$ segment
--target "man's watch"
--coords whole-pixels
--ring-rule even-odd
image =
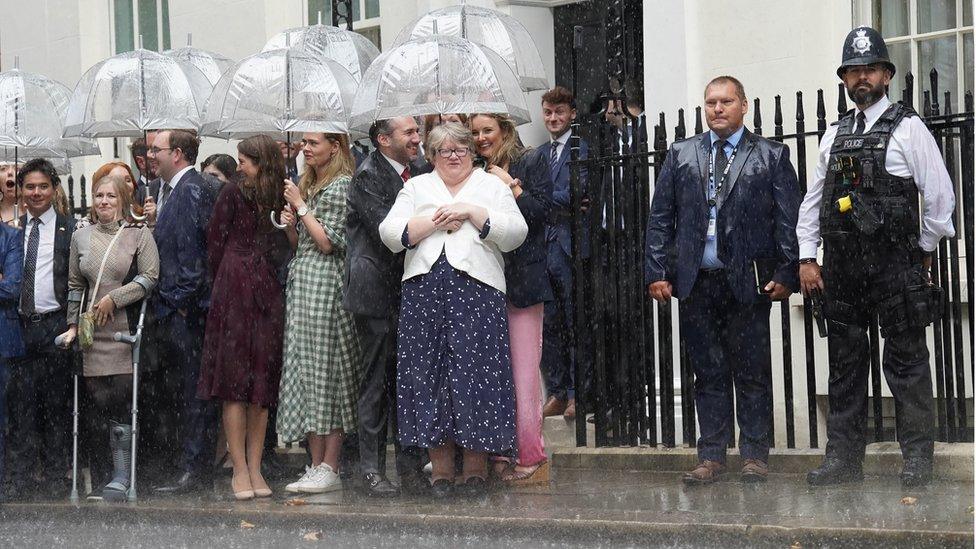
[[[305,205],[303,205],[296,210],[296,214],[298,218],[302,218],[303,217],[309,213],[309,208]]]
[[[805,258],[799,260],[799,264],[813,264],[817,263],[817,259],[815,258]]]

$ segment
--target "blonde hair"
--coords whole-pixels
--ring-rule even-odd
[[[92,184],[92,204],[90,207],[90,217],[93,222],[98,222],[95,196],[99,188],[105,184],[111,184],[113,187],[118,197],[119,207],[119,220],[130,221],[130,208],[132,204],[132,192],[131,185],[127,184],[123,178],[111,175],[105,175]]]
[[[473,129],[474,123],[474,119],[480,116],[487,117],[495,120],[498,125],[502,135],[502,139],[496,151],[487,159],[489,164],[501,167],[507,164],[510,165],[519,159],[524,154],[525,148],[519,144],[518,136],[514,122],[510,116],[506,114],[486,113],[479,113],[471,116],[469,122]]]
[[[323,133],[324,138],[329,141],[338,143],[338,151],[322,169],[320,174],[313,166],[306,164],[298,185],[303,198],[307,200],[314,196],[329,183],[340,176],[352,176],[355,168],[355,163],[351,151],[348,136],[344,134]]]

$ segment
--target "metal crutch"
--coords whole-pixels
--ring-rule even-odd
[[[142,336],[146,306],[148,301],[148,296],[142,302],[135,334],[125,334],[121,332],[116,332],[113,337],[115,341],[126,342],[132,346],[133,379],[132,402],[131,410],[132,414],[131,458],[130,473],[130,484],[127,496],[129,502],[137,501],[136,480],[136,466],[137,444],[139,430],[138,425],[138,370]]]
[[[72,364],[73,384],[72,438],[72,488],[69,498],[71,503],[75,504],[79,503],[78,484],[78,440],[79,432],[78,428],[79,404],[79,389],[78,382],[79,368],[77,364]],[[80,350],[75,339],[72,348],[75,354],[73,356],[76,361],[80,354]],[[59,335],[55,339],[54,343],[56,347],[61,347],[63,342],[63,336]]]

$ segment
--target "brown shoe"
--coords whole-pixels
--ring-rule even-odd
[[[762,482],[766,481],[768,473],[768,464],[762,460],[756,459],[745,459],[741,472],[741,480],[744,482]]]
[[[691,471],[683,475],[683,483],[691,485],[700,485],[709,484],[716,481],[726,472],[726,468],[724,464],[715,461],[707,460],[703,460]]]
[[[567,407],[567,401],[558,399],[550,395],[543,408],[543,416],[547,417],[560,415],[564,413]]]
[[[564,419],[575,419],[576,413],[575,398],[570,398],[566,407],[563,413]]]

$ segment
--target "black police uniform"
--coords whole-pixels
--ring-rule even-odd
[[[937,318],[941,303],[939,288],[928,284],[928,277],[921,267],[923,252],[918,248],[919,228],[918,190],[913,179],[890,175],[885,168],[885,155],[893,130],[904,117],[917,116],[909,107],[894,102],[866,133],[854,136],[855,118],[853,109],[839,121],[837,135],[831,149],[820,214],[821,234],[824,245],[824,313],[828,320],[828,341],[830,361],[828,435],[827,454],[860,463],[865,451],[864,425],[867,409],[867,381],[869,366],[869,345],[866,330],[874,314],[878,315],[881,335],[885,338],[883,368],[896,404],[897,435],[904,457],[931,458],[933,449],[933,403],[925,327]]]

